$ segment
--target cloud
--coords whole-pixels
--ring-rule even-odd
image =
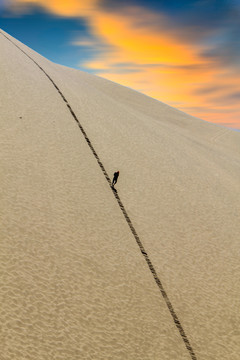
[[[103,41],[109,44],[109,50],[96,59],[85,64],[86,68],[95,69],[98,74],[125,85],[134,87],[134,83],[136,84],[143,83],[143,79],[148,79],[148,86],[145,84],[145,91],[148,95],[156,97],[157,89],[165,101],[169,102],[174,101],[178,101],[182,96],[183,89],[190,95],[190,90],[193,84],[205,82],[212,70],[210,66],[211,62],[198,55],[196,51],[186,43],[181,42],[165,29],[160,33],[147,24],[147,20],[151,24],[153,18],[156,22],[156,16],[141,9],[132,8],[128,13],[128,18],[124,14],[115,14],[108,12],[98,12],[92,20],[92,26],[94,33],[101,37]],[[120,78],[117,71],[115,75],[113,70],[117,68],[121,62],[134,64],[135,69],[139,69],[138,73],[125,77],[121,74]],[[101,73],[100,69],[109,69],[109,75],[105,73]],[[144,18],[145,28],[142,24],[141,19]]]
[[[162,14],[159,18],[160,23],[162,20],[163,27],[161,33],[151,24],[156,22],[157,14],[147,13],[140,8],[128,9],[128,17],[125,11],[117,14],[109,12],[100,13],[95,17],[92,26],[94,33],[98,34],[109,46],[109,50],[101,55],[95,60],[87,62],[85,65],[99,75],[121,84],[134,88],[173,106],[178,103],[181,110],[189,109],[191,114],[199,117],[204,116],[208,121],[223,122],[224,118],[232,112],[232,123],[239,124],[240,107],[237,100],[240,78],[234,67],[224,68],[220,60],[213,57],[204,56],[203,46],[191,46],[184,36],[175,35],[171,28],[169,32]],[[128,66],[122,67],[121,62],[132,64]],[[131,73],[129,70],[134,68],[139,71]],[[117,67],[121,67],[122,71],[118,71]]]
[[[131,4],[141,3],[145,8],[146,12],[151,7],[155,10],[150,13],[157,15],[154,18],[151,14],[151,23],[146,19],[146,24],[160,33],[165,27],[167,32],[180,40],[193,46],[202,47],[203,55],[205,57],[213,58],[215,62],[218,60],[223,65],[240,65],[240,44],[239,40],[240,26],[240,5],[239,0],[184,0],[180,2],[176,0],[162,1],[145,1],[147,0],[137,1],[129,0],[120,2],[115,0],[105,1],[110,8],[114,6],[115,11],[121,13],[124,6],[128,9]],[[139,24],[142,20],[142,26],[145,26],[144,19],[139,21]],[[126,9],[126,17],[128,12]]]
[[[222,40],[217,42],[216,40],[216,45],[211,45],[213,46],[202,53],[202,54],[205,58],[214,59],[212,60],[217,61],[223,66],[232,66],[232,65],[237,67],[240,68],[240,43],[239,39],[240,27],[239,30],[235,33],[228,34],[228,39],[224,41],[224,33],[221,37],[219,36]]]
[[[4,9],[6,6],[7,5],[5,0],[0,0],[0,9]]]
[[[231,111],[234,111],[234,108],[232,106],[236,105],[237,102],[239,102],[240,96],[240,91],[237,91],[233,92],[229,92],[226,94],[221,94],[215,97],[214,99],[217,103],[221,103],[228,107],[230,104],[231,108]],[[237,109],[239,108],[237,105]]]
[[[199,57],[198,55],[189,45],[179,41],[175,37],[168,33],[167,29],[164,25],[161,32],[151,28],[152,20],[156,21],[156,16],[139,8],[128,8],[128,16],[124,10],[122,13],[117,14],[109,12],[99,11],[90,19],[90,23],[93,34],[101,38],[103,42],[109,44],[109,51],[105,52],[97,60],[98,67],[94,61],[85,65],[89,68],[98,68],[100,63],[108,64],[109,67],[129,63],[137,68],[155,68],[157,71],[165,69],[165,71],[170,73],[177,69],[184,70],[189,69],[194,70],[208,66],[209,60],[205,61],[203,57]],[[158,20],[165,24],[163,16],[159,16]],[[140,19],[144,19],[143,23]]]
[[[93,12],[97,6],[98,0],[11,0],[10,5],[13,10],[18,11],[22,11],[22,9],[26,9],[33,6],[39,6],[52,13],[53,14],[60,16],[68,17],[87,16]]]

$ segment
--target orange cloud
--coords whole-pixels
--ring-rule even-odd
[[[150,28],[152,27],[138,27],[134,17],[129,17],[103,12],[97,12],[91,20],[95,35],[100,37],[105,42],[110,45],[109,50],[101,55],[96,60],[87,62],[85,66],[96,71],[99,75],[124,85],[129,86],[168,103],[183,102],[183,104],[187,97],[189,102],[194,85],[207,83],[212,78],[214,72],[209,61],[199,56],[196,50],[178,39],[167,33],[167,29],[161,32]],[[119,64],[132,64],[129,69],[118,72]],[[143,16],[143,13],[138,13],[137,19]]]
[[[99,0],[12,0],[12,6],[27,6],[36,5],[40,6],[44,8],[48,11],[59,16],[73,17],[80,16],[85,16],[91,13],[95,8]]]
[[[139,25],[139,18],[146,18],[146,12],[135,9],[133,17],[130,10],[128,14],[117,14],[100,11],[90,18],[90,23],[95,35],[99,37],[110,46],[108,50],[99,55],[94,61],[88,61],[85,66],[101,76],[113,81],[135,89],[178,108],[184,111],[190,109],[189,113],[213,122],[226,122],[226,112],[232,113],[230,121],[237,127],[239,123],[240,107],[228,103],[224,98],[232,92],[239,90],[240,75],[227,73],[219,64],[201,55],[202,49],[190,45],[167,28],[166,23],[163,18],[163,29],[151,27],[151,20],[155,24],[156,14],[147,13],[148,24],[145,20],[145,25]],[[208,94],[200,94],[199,90],[213,85],[217,88],[212,96]],[[198,110],[202,107],[202,111]]]
[[[137,64],[153,63],[156,64],[167,64],[172,65],[177,64],[179,65],[198,64],[203,62],[195,55],[189,46],[180,43],[166,33],[154,32],[147,28],[139,28],[134,23],[134,18],[114,14],[110,13],[98,12],[93,19],[92,27],[95,29],[97,35],[104,39],[107,43],[117,47],[119,50],[123,51],[124,56],[128,56],[133,61]],[[145,16],[141,12],[139,16]]]

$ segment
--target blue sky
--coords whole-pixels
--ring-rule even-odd
[[[2,13],[1,20],[1,28],[28,46],[54,62],[71,67],[79,68],[78,64],[81,61],[85,61],[94,55],[92,51],[85,48],[80,49],[77,47],[71,44],[73,38],[78,38],[87,34],[87,27],[84,19],[57,17],[52,14],[48,13],[42,9],[35,7],[31,12],[20,16],[17,14],[12,14],[11,16],[6,12],[7,16]]]

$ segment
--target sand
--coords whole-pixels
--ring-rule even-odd
[[[1,165],[0,296],[0,359],[7,360],[56,360],[94,359],[99,360],[171,360],[175,359],[226,360],[238,360],[240,350],[240,234],[240,133],[195,118],[135,91],[87,73],[54,64],[1,30],[0,39],[0,117]],[[173,319],[172,315],[120,208],[116,198],[90,148],[59,91],[65,98],[84,129],[107,173],[112,178],[113,171],[120,170],[117,193],[165,290],[195,355],[191,355]],[[58,87],[58,91],[46,74],[51,78]],[[45,73],[32,61],[35,60]]]

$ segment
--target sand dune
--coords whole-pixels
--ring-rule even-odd
[[[110,360],[196,359],[205,360],[238,360],[240,350],[240,265],[240,220],[240,133],[197,119],[142,94],[95,76],[52,63],[1,30],[0,37],[0,72],[1,76],[0,97],[1,184],[0,299],[1,304],[0,315],[1,326],[0,359],[7,360],[85,359]],[[112,191],[107,180],[117,168],[120,172],[116,194]],[[135,238],[139,238],[146,254],[140,248]],[[82,128],[91,143],[90,147],[80,128]],[[178,319],[180,328],[171,311],[171,306]],[[155,273],[150,271],[148,261],[153,265]],[[158,280],[166,293],[161,292]],[[130,227],[125,212],[131,222]]]

